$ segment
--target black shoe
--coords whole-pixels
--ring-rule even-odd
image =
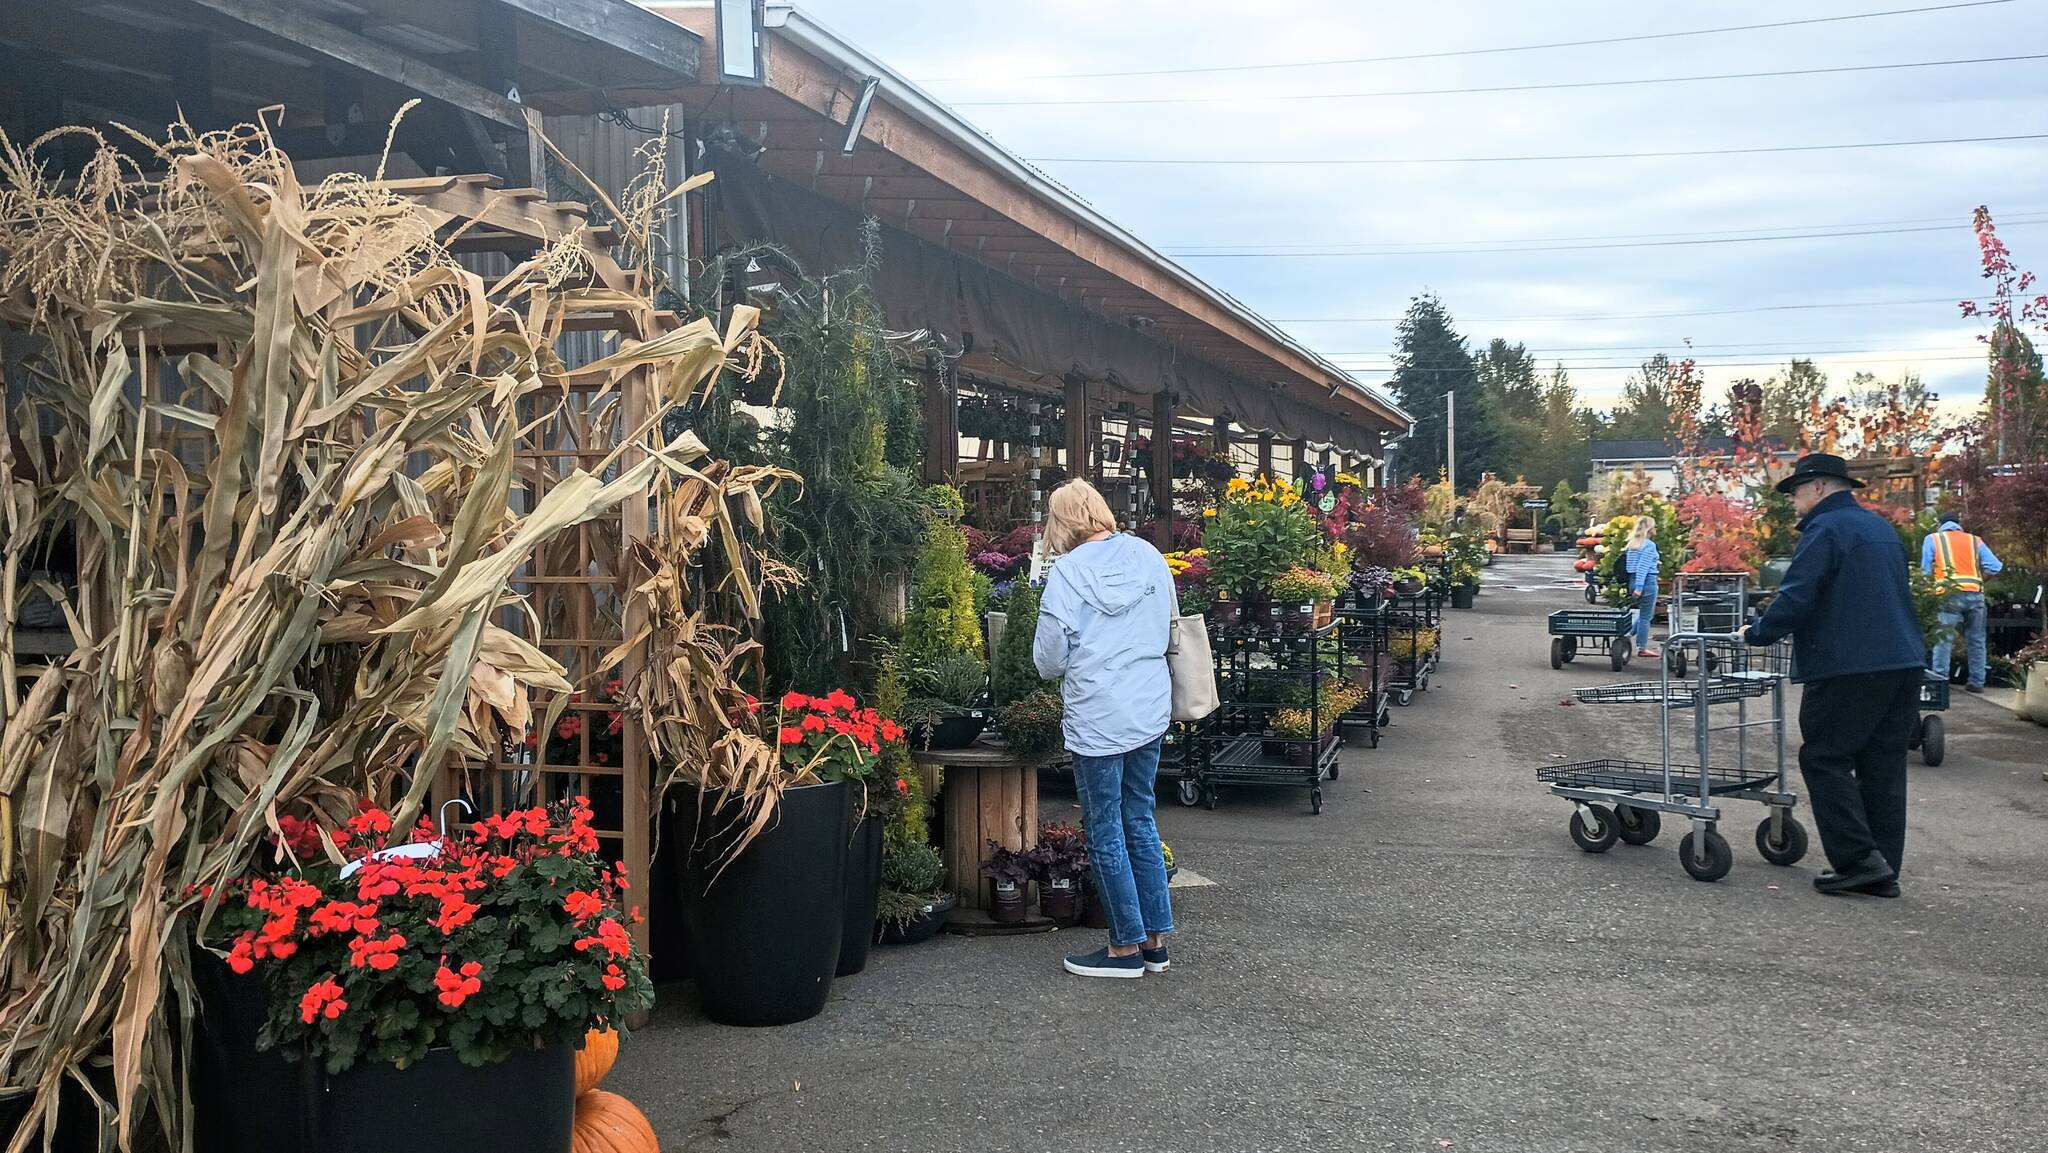
[[[1965,691],[1972,694],[1982,694],[1985,690],[1983,686],[1979,685],[1970,684],[1965,686]]]
[[[1826,872],[1815,878],[1814,886],[1823,893],[1836,894],[1857,890],[1863,887],[1896,880],[1895,872],[1879,853],[1873,850],[1862,859],[1845,870]]]
[[[1874,883],[1856,888],[1850,891],[1863,895],[1884,898],[1900,898],[1902,889],[1896,879]]]

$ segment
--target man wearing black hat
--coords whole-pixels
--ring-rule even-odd
[[[1926,649],[1910,593],[1905,549],[1893,526],[1857,502],[1851,490],[1862,487],[1838,455],[1809,454],[1775,487],[1789,496],[1801,517],[1796,552],[1769,608],[1747,631],[1746,640],[1757,646],[1793,637],[1793,680],[1804,685],[1799,715],[1802,744],[1798,758],[1824,851],[1833,868],[1814,880],[1821,892],[1897,897],[1906,823],[1906,755],[1917,712]]]

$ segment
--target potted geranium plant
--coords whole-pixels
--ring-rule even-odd
[[[576,1050],[591,1031],[618,1028],[628,1015],[651,1007],[653,996],[620,899],[624,879],[600,855],[585,799],[479,819],[466,835],[438,836],[432,829],[395,830],[387,813],[372,806],[317,838],[325,852],[276,877],[250,877],[220,896],[222,915],[212,923],[233,972],[259,974],[269,1003],[259,1044],[303,1056],[315,1066],[311,1125],[317,1149],[339,1153],[387,1149],[394,1128],[435,1150],[497,1150],[508,1130],[543,1148],[569,1148],[574,1111]]]
[[[1078,916],[1079,885],[1090,867],[1085,835],[1070,823],[1048,822],[1040,826],[1038,844],[1029,853],[1040,890],[1040,908],[1045,916],[1061,921],[1071,921]]]
[[[991,882],[991,898],[987,906],[990,919],[1000,924],[1014,923],[1024,920],[1027,912],[1027,887],[1033,878],[1032,862],[1024,851],[1013,850],[993,840],[987,843],[991,854],[981,863],[980,874]]]
[[[722,1024],[771,1026],[806,1019],[822,1009],[842,958],[850,897],[855,906],[859,938],[867,941],[879,882],[879,828],[870,834],[857,817],[885,747],[903,739],[900,726],[836,688],[820,698],[789,692],[770,719],[774,743],[749,754],[713,787],[671,789],[666,804],[673,836],[681,837],[677,853],[680,910],[688,941],[691,968],[705,1015]],[[749,803],[764,795],[774,798],[771,805]]]

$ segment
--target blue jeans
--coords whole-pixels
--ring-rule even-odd
[[[1162,741],[1156,738],[1143,746],[1115,756],[1073,755],[1076,786],[1084,810],[1093,892],[1107,910],[1112,943],[1118,947],[1142,944],[1149,934],[1174,931],[1166,872],[1154,814],[1154,792]]]
[[[1950,677],[1954,632],[1958,624],[1962,626],[1966,639],[1968,683],[1979,688],[1984,686],[1986,678],[1986,604],[1983,592],[1955,592],[1944,597],[1937,613],[1942,639],[1931,652],[1930,669],[1945,679]]]
[[[1657,601],[1657,587],[1652,584],[1643,590],[1636,614],[1635,634],[1638,651],[1646,650],[1649,643],[1652,623]]]

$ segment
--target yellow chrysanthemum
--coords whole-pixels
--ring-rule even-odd
[[[1217,510],[1214,508],[1205,508],[1202,515],[1206,518],[1214,518],[1217,514]]]

